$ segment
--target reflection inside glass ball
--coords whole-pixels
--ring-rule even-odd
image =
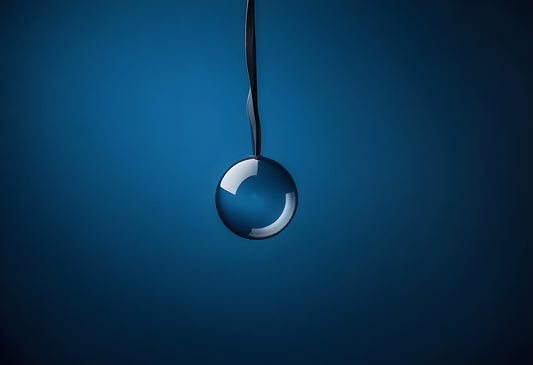
[[[229,229],[240,236],[251,239],[262,239],[271,237],[279,233],[289,224],[295,213],[298,201],[297,189],[291,176],[285,168],[275,161],[261,156],[253,156],[236,163],[228,169],[221,179],[217,188],[216,197],[216,205],[220,218]]]

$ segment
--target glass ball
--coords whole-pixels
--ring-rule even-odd
[[[298,201],[297,189],[293,179],[287,170],[274,160],[260,156],[251,156],[232,165],[223,175],[218,185],[216,193],[216,205],[220,218],[231,231],[240,236],[250,239],[263,239],[271,237],[279,233],[289,224],[295,213]]]

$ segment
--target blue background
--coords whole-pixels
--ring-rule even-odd
[[[0,331],[2,364],[374,364],[532,364],[532,157],[533,44],[532,7],[518,2],[386,2],[257,0],[257,36],[259,108],[263,126],[263,154],[282,163],[292,173],[299,190],[299,208],[287,230],[267,241],[252,242],[234,235],[219,221],[214,202],[215,188],[222,174],[232,163],[251,154],[251,144],[245,106],[248,88],[244,54],[245,0],[187,1],[2,2],[0,6]]]

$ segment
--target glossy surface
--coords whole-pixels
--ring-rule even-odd
[[[262,239],[271,237],[279,233],[289,224],[295,213],[298,201],[297,189],[291,176],[287,170],[274,160],[263,157],[252,156],[236,163],[228,169],[219,182],[216,194],[216,205],[220,218],[229,229],[240,236],[251,239]]]

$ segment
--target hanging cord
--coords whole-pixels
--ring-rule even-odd
[[[247,101],[247,111],[250,123],[251,130],[253,154],[257,156],[261,155],[261,132],[260,125],[257,102],[257,83],[256,60],[255,18],[255,11],[254,0],[248,0],[246,17],[245,38],[246,59],[248,72],[250,83],[250,88]]]

